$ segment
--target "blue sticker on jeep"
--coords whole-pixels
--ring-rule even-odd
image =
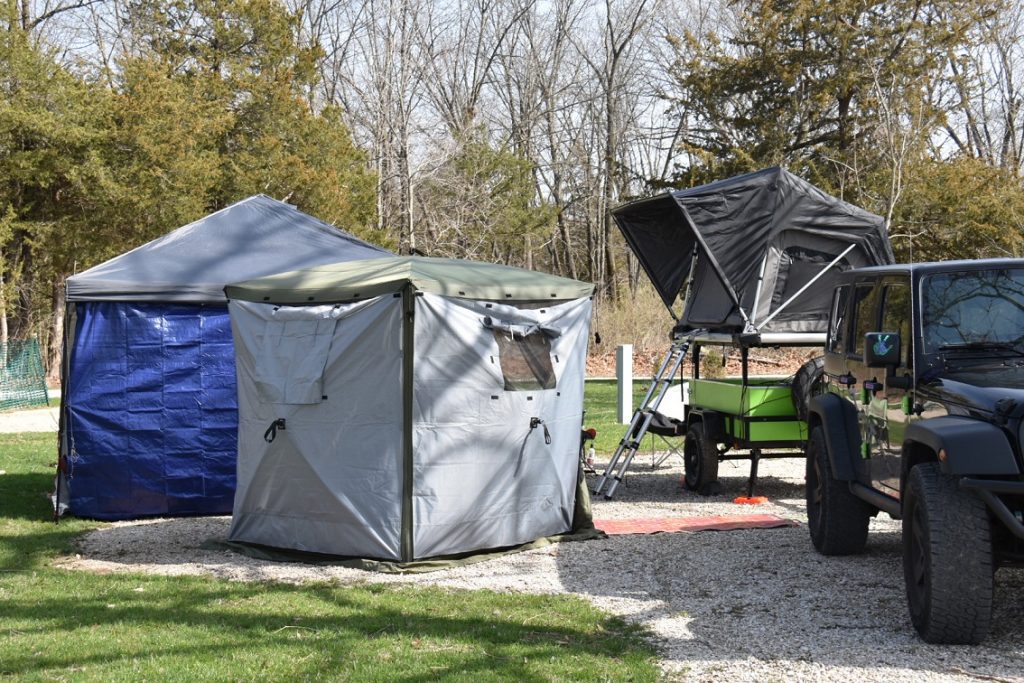
[[[887,345],[892,335],[880,335],[876,340],[873,346],[874,353],[878,356],[887,356],[893,347],[891,345]]]

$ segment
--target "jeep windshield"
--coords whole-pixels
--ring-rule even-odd
[[[1005,268],[999,269],[940,273],[928,276],[923,281],[922,324],[925,353],[957,350],[1008,351],[1020,354],[1024,345],[1024,269]]]

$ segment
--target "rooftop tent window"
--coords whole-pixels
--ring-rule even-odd
[[[556,385],[556,378],[552,363],[551,346],[551,339],[560,336],[560,330],[546,326],[517,324],[499,320],[486,316],[482,321],[485,328],[491,329],[499,349],[499,359],[506,391],[522,391],[554,389]]]
[[[772,312],[797,293],[817,276],[835,259],[836,255],[800,246],[789,246],[782,251],[779,262],[779,271],[771,302]],[[831,299],[831,288],[824,286],[812,286],[801,294],[789,317],[804,319],[813,318],[823,321],[827,319],[829,306]],[[837,273],[848,270],[851,266],[844,257],[831,270]],[[779,317],[783,320],[787,319],[787,315],[784,311]]]
[[[719,325],[725,323],[734,309],[733,304],[726,289],[721,280],[708,263],[698,260],[693,287],[693,292],[700,292],[699,296],[688,296],[688,306],[685,316],[688,322],[698,324]]]

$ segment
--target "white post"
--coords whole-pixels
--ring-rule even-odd
[[[633,381],[632,354],[633,348],[631,343],[617,346],[616,355],[617,402],[617,418],[619,423],[624,424],[630,423],[633,416],[632,397]]]

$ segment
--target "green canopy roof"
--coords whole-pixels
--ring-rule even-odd
[[[400,291],[409,283],[418,291],[472,299],[522,301],[551,300],[570,300],[590,296],[594,285],[544,273],[507,266],[472,261],[421,257],[385,257],[323,265],[255,279],[225,286],[228,299],[287,304],[317,302],[335,302],[367,298]]]

